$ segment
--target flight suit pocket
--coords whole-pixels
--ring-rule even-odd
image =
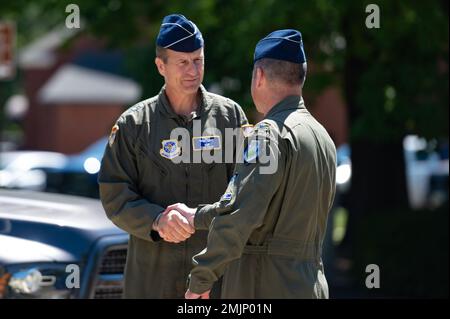
[[[163,166],[164,165],[159,162],[159,160],[153,152],[145,147],[141,145],[139,145],[138,150],[138,171],[139,169],[143,169],[147,166],[145,165],[151,164],[160,172],[162,176],[167,176],[168,174],[168,169]]]
[[[166,177],[168,174],[168,169],[163,166],[158,160],[154,154],[150,152],[148,156],[149,158],[152,162],[156,169],[158,169],[160,173],[163,177]]]
[[[169,170],[161,163],[160,163],[158,158],[150,151],[141,147],[138,152],[137,161],[137,168],[139,176],[140,189],[146,194],[156,195],[160,190],[164,189],[166,183],[169,177]]]

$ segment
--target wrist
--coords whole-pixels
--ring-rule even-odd
[[[152,228],[154,231],[158,231],[159,221],[163,214],[164,213],[160,213],[155,219],[152,224]]]
[[[195,224],[194,222],[196,213],[196,209],[195,209],[191,212],[193,213],[188,214],[187,219],[190,225],[195,229]]]

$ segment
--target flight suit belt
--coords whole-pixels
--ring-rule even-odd
[[[304,260],[311,260],[315,261],[320,258],[320,253],[318,250],[317,244],[298,242],[290,240],[280,239],[269,239],[266,244],[260,246],[250,245],[245,245],[243,252],[245,254],[257,254],[276,255],[280,255],[284,256],[295,257]]]

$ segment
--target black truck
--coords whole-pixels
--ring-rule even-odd
[[[123,287],[123,275],[127,252],[128,234],[116,227],[106,216],[99,200],[66,195],[12,190],[0,190],[0,298],[81,298],[108,299],[121,298]]]

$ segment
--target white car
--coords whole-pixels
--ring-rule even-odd
[[[440,206],[448,197],[448,187],[449,165],[448,153],[446,154],[432,145],[423,138],[413,135],[407,135],[403,141],[406,170],[406,177],[408,196],[410,205],[412,209],[431,208]],[[438,186],[434,185],[434,181],[440,181]]]
[[[0,187],[5,188],[10,188],[34,190],[44,190],[46,185],[46,173],[42,170],[47,169],[60,169],[66,165],[67,160],[67,156],[61,153],[42,151],[10,151],[0,153]]]

